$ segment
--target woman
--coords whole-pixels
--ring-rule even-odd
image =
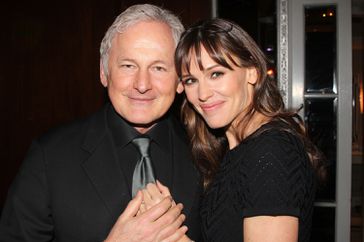
[[[302,241],[309,241],[314,198],[316,186],[316,178],[324,175],[324,169],[320,154],[307,138],[303,124],[296,113],[285,111],[283,102],[275,81],[267,77],[267,66],[265,56],[249,35],[236,24],[222,19],[214,19],[200,22],[189,28],[182,36],[175,54],[175,64],[187,98],[182,105],[182,117],[190,137],[194,159],[203,176],[205,194],[201,207],[202,227],[205,241],[275,241],[279,242]]]

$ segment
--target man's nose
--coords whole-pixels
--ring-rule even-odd
[[[151,77],[149,72],[147,71],[149,70],[144,70],[140,69],[138,72],[134,81],[134,88],[139,91],[137,92],[144,93],[151,89]]]

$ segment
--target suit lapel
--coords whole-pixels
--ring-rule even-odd
[[[90,124],[88,132],[82,147],[90,153],[89,157],[82,165],[91,182],[94,186],[96,191],[104,202],[112,217],[118,216],[126,206],[131,198],[129,189],[126,182],[126,179],[121,170],[120,165],[117,159],[116,152],[113,144],[111,135],[108,132],[106,126],[106,112],[107,108],[104,108],[104,112],[95,117]]]

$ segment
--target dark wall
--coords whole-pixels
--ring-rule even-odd
[[[178,1],[145,1],[97,0],[79,1],[75,0],[53,1],[37,0],[33,1],[19,0],[0,3],[1,12],[0,17],[0,110],[1,114],[0,123],[1,130],[0,147],[1,166],[0,171],[0,209],[3,205],[7,191],[32,140],[50,128],[89,114],[98,109],[105,101],[105,92],[99,81],[99,44],[105,32],[116,16],[127,7],[136,3],[151,3],[168,8],[178,14],[186,26],[197,20],[210,17],[210,0],[196,1],[192,0]]]

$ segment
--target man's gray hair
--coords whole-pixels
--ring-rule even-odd
[[[149,4],[138,4],[132,6],[128,8],[120,14],[109,28],[106,33],[101,43],[100,50],[100,57],[103,67],[105,75],[108,76],[108,65],[109,53],[111,46],[113,40],[117,33],[123,33],[127,28],[140,22],[147,21],[157,21],[165,23],[171,28],[173,38],[176,46],[184,29],[183,25],[178,17],[168,10]]]

